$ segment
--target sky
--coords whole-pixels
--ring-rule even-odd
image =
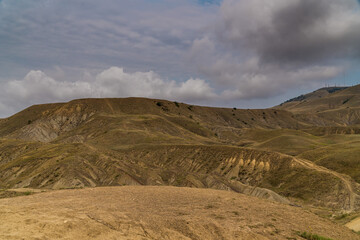
[[[0,0],[0,117],[7,117],[33,104],[68,101],[72,99],[94,97],[142,97],[166,99],[200,105],[245,108],[266,108],[279,104],[288,99],[327,85],[354,85],[360,83],[360,6],[357,0],[174,0]]]

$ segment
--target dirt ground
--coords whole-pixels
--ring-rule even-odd
[[[242,239],[246,240],[275,239],[301,239],[296,232],[309,232],[333,239],[360,239],[360,236],[352,232],[347,228],[317,216],[301,208],[272,202],[232,192],[206,189],[140,186],[92,188],[76,190],[63,190],[40,193],[28,196],[0,199],[0,239],[167,239]]]

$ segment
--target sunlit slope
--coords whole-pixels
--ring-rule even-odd
[[[355,240],[360,239],[359,235],[344,227],[322,218],[300,208],[283,204],[275,203],[244,195],[229,192],[204,189],[164,187],[107,187],[102,188],[75,190],[67,190],[37,194],[30,196],[0,200],[1,217],[0,222],[0,239],[26,239],[30,237],[42,239],[48,238],[77,239],[198,239],[223,239],[227,240],[236,239],[245,240],[252,239],[256,240],[271,239],[283,240],[290,239],[299,239],[298,232],[308,232],[333,239],[342,239]]]

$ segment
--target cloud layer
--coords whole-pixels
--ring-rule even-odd
[[[358,57],[360,52],[360,17],[359,4],[357,0],[272,0],[264,2],[260,0],[248,1],[244,1],[226,0],[221,9],[221,13],[222,19],[218,28],[217,33],[222,42],[233,49],[242,51],[246,50],[256,53],[264,62],[275,61],[284,64],[292,63],[302,64],[316,63],[320,60],[327,60],[333,58],[338,58],[352,56]]]
[[[358,64],[360,55],[360,9],[358,0],[180,0],[158,0],[154,1],[142,0],[86,0],[0,0],[0,115],[5,116],[31,104],[61,101],[85,97],[120,97],[135,96],[163,98],[207,105],[253,107],[253,102],[268,99],[259,107],[267,107],[280,103],[278,96],[294,91],[294,95],[319,87],[351,70]]]
[[[346,0],[342,1],[330,0],[272,0],[268,1],[256,0],[249,1],[225,0],[220,8],[220,18],[211,32],[193,42],[190,57],[197,65],[199,70],[218,87],[225,86],[236,90],[225,90],[231,96],[242,99],[271,97],[285,92],[289,89],[308,85],[319,86],[322,82],[340,76],[349,66],[351,61],[355,61],[359,58],[360,50],[360,14],[358,0]]]
[[[22,80],[11,80],[5,83],[0,90],[0,112],[5,116],[33,104],[64,101],[68,101],[73,99],[94,97],[96,98],[119,97],[140,97],[159,98],[197,103],[208,101],[217,97],[212,88],[204,80],[191,78],[183,82],[179,82],[164,79],[154,72],[139,72],[129,73],[125,72],[123,68],[115,67],[111,67],[94,76],[87,76],[86,80],[72,82],[66,81],[56,80],[48,76],[43,71],[30,71]]]

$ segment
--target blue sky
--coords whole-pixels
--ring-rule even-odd
[[[265,3],[261,0],[162,0],[151,1],[143,0],[86,0],[1,0],[0,5],[0,88],[0,117],[8,116],[32,104],[62,101],[85,97],[124,97],[133,96],[169,99],[193,104],[247,108],[261,108],[273,106],[287,99],[329,84],[342,84],[345,78],[347,85],[357,84],[360,78],[358,68],[360,49],[360,15],[357,0],[345,0],[340,2],[336,0],[270,0]]]
[[[223,0],[198,0],[199,3],[203,5],[207,5],[211,4],[220,5],[222,1]]]

